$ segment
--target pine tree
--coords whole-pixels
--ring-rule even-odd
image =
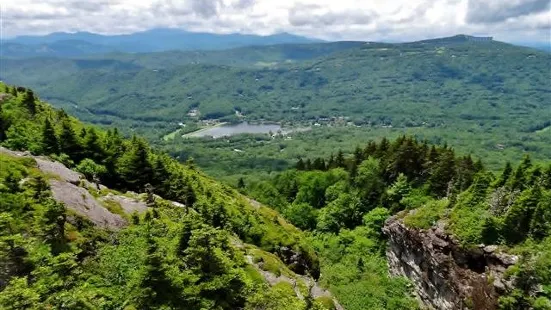
[[[33,94],[32,90],[27,90],[24,95],[23,98],[23,104],[27,109],[31,115],[35,115],[37,111],[37,105],[36,105],[34,93]]]
[[[364,148],[363,153],[364,158],[368,158],[370,156],[375,156],[375,154],[377,150],[377,145],[373,140],[369,141],[366,147]]]
[[[295,170],[296,169],[300,171],[305,170],[305,164],[302,158],[299,158],[295,166]]]
[[[9,120],[7,116],[3,114],[3,108],[1,102],[0,103],[0,142],[4,141],[6,138],[6,131],[9,127]]]
[[[49,118],[46,118],[42,130],[42,134],[41,139],[42,149],[43,153],[48,155],[51,154],[59,154],[59,142],[53,126]]]
[[[47,199],[50,188],[49,184],[47,183],[43,176],[39,175],[39,176],[35,177],[30,184],[30,186],[34,193],[33,194],[33,199],[41,201]]]
[[[165,194],[168,190],[168,183],[167,181],[170,175],[170,174],[166,165],[165,162],[166,159],[160,155],[155,157],[154,157],[152,165],[153,172],[152,173],[152,182],[154,187],[159,194]]]
[[[175,299],[173,295],[178,294],[175,290],[170,280],[166,275],[165,269],[162,263],[162,257],[160,253],[158,253],[158,247],[152,237],[148,235],[147,240],[147,254],[144,266],[143,277],[139,285],[140,292],[137,299],[138,306],[142,309],[150,309],[157,308],[161,305],[168,304]]]
[[[551,235],[551,193],[549,193],[540,200],[534,212],[530,225],[530,236],[537,240],[541,240],[546,237]]]
[[[510,162],[507,162],[502,173],[498,179],[496,181],[493,186],[496,188],[498,188],[504,186],[508,183],[510,178],[513,171],[513,170],[512,166]]]
[[[456,189],[459,191],[463,191],[467,189],[472,183],[476,172],[475,170],[474,163],[471,156],[465,156],[459,160],[456,171],[457,171]]]
[[[335,164],[337,167],[344,168],[346,167],[344,155],[342,151],[343,150],[339,150],[335,159]]]
[[[364,159],[363,154],[363,153],[362,149],[358,146],[356,146],[354,153],[354,160],[358,166]]]
[[[313,169],[313,167],[312,163],[310,159],[307,159],[305,162],[305,166],[304,164],[305,169],[303,170],[309,171]]]
[[[446,150],[440,154],[440,155],[437,163],[433,164],[431,168],[432,172],[428,180],[430,191],[437,196],[442,197],[447,195],[452,184],[451,183],[455,176],[455,157],[453,151],[449,150]]]
[[[148,158],[149,151],[146,143],[142,140],[135,137],[132,140],[132,144],[130,148],[120,159],[118,163],[118,171],[126,185],[130,189],[139,191],[143,191],[144,187],[151,179],[153,175],[151,165]]]
[[[390,148],[390,144],[389,140],[385,137],[383,137],[378,146],[375,156],[377,158],[382,158],[386,157],[387,153]]]
[[[237,184],[237,188],[240,189],[244,189],[245,187],[245,183],[243,178],[241,176],[238,180]]]
[[[101,144],[99,136],[94,128],[90,128],[87,132],[83,142],[84,157],[89,158],[97,162],[101,162],[105,157],[105,152]]]
[[[533,215],[542,197],[541,187],[536,186],[522,192],[520,196],[512,207],[506,213],[504,221],[504,233],[507,241],[512,244],[519,243],[525,239],[529,232]]]
[[[81,147],[79,143],[78,138],[69,119],[64,119],[62,123],[61,131],[59,139],[60,147],[60,151],[70,156],[74,161],[80,161],[81,157]]]
[[[20,191],[21,189],[19,183],[19,181],[15,176],[11,170],[10,170],[4,180],[4,183],[8,189],[11,193],[16,193]]]
[[[12,96],[17,97],[18,95],[17,88],[14,86],[15,87],[11,87],[9,90],[9,92]]]
[[[66,214],[65,207],[61,204],[49,198],[43,205],[46,209],[42,217],[40,217],[40,224],[42,236],[46,243],[50,245],[52,253],[56,255],[63,251],[66,243],[65,236],[65,230]]]
[[[542,181],[541,186],[546,189],[549,190],[551,190],[551,164],[549,164],[549,165],[545,170],[542,176]]]
[[[335,158],[333,154],[331,152],[331,154],[327,162],[327,169],[330,169],[337,168],[335,161]]]

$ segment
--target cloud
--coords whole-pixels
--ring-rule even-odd
[[[301,26],[313,26],[317,27],[322,26],[345,25],[368,25],[372,21],[375,14],[371,11],[353,10],[348,9],[339,11],[328,10],[322,6],[316,5],[297,5],[289,10],[288,20],[291,25],[300,27]]]
[[[551,13],[548,0],[372,0],[368,1],[350,0],[95,0],[0,0],[0,9],[3,14],[4,35],[11,36],[66,31],[87,31],[108,34],[128,33],[163,27],[177,28],[193,31],[224,33],[236,32],[265,35],[280,32],[286,32],[329,40],[408,41],[433,37],[453,35],[459,33],[493,35],[502,40],[523,39],[527,37],[542,41],[549,40]]]
[[[550,0],[469,0],[468,4],[467,19],[468,22],[477,23],[492,23],[501,22],[511,18],[528,15],[545,11],[550,9]]]
[[[200,16],[205,18],[209,18],[218,15],[218,13],[219,7],[223,5],[223,1],[221,0],[191,0],[190,3],[191,8],[193,12],[194,12]]]

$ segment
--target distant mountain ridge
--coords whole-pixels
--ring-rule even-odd
[[[3,56],[10,57],[36,57],[47,56],[66,57],[115,52],[135,53],[167,51],[172,50],[217,50],[255,45],[293,44],[322,42],[319,40],[283,33],[266,36],[237,34],[219,34],[192,32],[175,29],[153,29],[151,30],[122,35],[104,35],[85,32],[67,33],[61,32],[53,33],[43,36],[20,36],[3,42]]]

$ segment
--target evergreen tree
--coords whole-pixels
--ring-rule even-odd
[[[312,170],[313,168],[313,167],[312,163],[310,159],[308,159],[305,161],[305,165],[304,166],[306,171]]]
[[[377,155],[375,154],[377,150],[377,145],[374,141],[370,140],[365,148],[364,147],[363,154],[364,158],[368,158],[369,156],[373,156]]]
[[[52,154],[59,154],[59,142],[54,128],[49,118],[46,118],[42,130],[41,142],[42,146],[42,152],[47,155]]]
[[[333,154],[331,152],[331,154],[328,160],[327,165],[327,169],[330,169],[337,168],[335,161],[335,158]]]
[[[8,189],[11,193],[16,193],[20,191],[21,189],[19,183],[19,181],[15,176],[11,170],[10,170],[4,180],[4,183]]]
[[[474,177],[475,173],[477,172],[474,166],[475,165],[473,161],[471,155],[465,156],[459,160],[456,170],[457,171],[456,190],[461,191],[465,190],[472,184]]]
[[[346,168],[344,155],[342,151],[343,150],[339,150],[335,159],[335,164],[337,167]]]
[[[518,243],[525,239],[529,232],[531,224],[532,217],[542,197],[541,187],[536,186],[522,192],[520,196],[512,207],[506,213],[504,221],[504,233],[507,241],[512,244]]]
[[[541,240],[546,237],[551,235],[551,193],[547,193],[538,203],[533,215],[530,225],[530,236],[537,240]]]
[[[532,166],[532,164],[531,159],[529,155],[525,155],[521,163],[517,168],[514,173],[511,179],[510,184],[511,189],[516,190],[523,190],[527,187],[528,171]]]
[[[81,157],[81,147],[78,140],[77,136],[69,119],[63,119],[61,126],[61,131],[59,139],[60,149],[61,152],[66,154],[76,161],[80,161]]]
[[[148,158],[149,151],[146,144],[143,140],[133,137],[130,148],[119,160],[117,170],[128,188],[134,190],[143,191],[145,185],[151,180],[153,173],[151,165]]]
[[[170,173],[165,163],[166,159],[164,156],[159,155],[154,157],[152,165],[153,172],[152,173],[152,180],[153,186],[158,193],[162,194],[166,193],[169,189],[168,182],[166,181],[170,178]]]
[[[354,158],[354,160],[358,166],[363,160],[364,160],[363,153],[362,149],[358,146],[357,145],[353,154]]]
[[[33,199],[41,201],[47,199],[50,188],[49,184],[46,181],[41,175],[38,176],[34,178],[33,178],[31,182],[30,183],[30,187],[33,191]]]
[[[8,118],[3,112],[3,108],[1,102],[0,103],[0,142],[4,141],[6,138],[6,130],[10,127],[10,123]]]
[[[380,142],[377,149],[375,157],[378,158],[382,158],[386,157],[387,153],[387,152],[390,148],[390,144],[389,140],[385,137],[383,137]]]
[[[37,111],[37,105],[36,105],[34,93],[30,90],[27,90],[24,95],[23,98],[23,104],[27,109],[31,115],[35,115]]]
[[[99,136],[94,128],[90,128],[87,132],[83,142],[84,157],[89,158],[97,162],[101,162],[105,157],[105,152],[101,144]]]
[[[451,188],[452,183],[451,183],[455,176],[455,157],[453,151],[449,150],[445,150],[445,151],[441,153],[439,157],[438,162],[433,165],[432,172],[430,176],[428,181],[430,190],[433,194],[439,197],[443,197],[449,194],[449,191]]]
[[[164,304],[170,304],[172,300],[177,300],[178,294],[182,294],[175,290],[170,280],[166,275],[164,267],[162,263],[162,257],[160,253],[158,253],[158,247],[152,237],[148,235],[147,240],[147,256],[144,264],[143,277],[139,285],[140,292],[136,301],[140,309],[150,309],[157,308]]]
[[[312,169],[316,170],[325,171],[326,169],[326,167],[325,162],[323,158],[317,158],[313,161],[312,165]]]
[[[17,89],[14,85],[14,87],[9,88],[9,92],[12,96],[17,97],[18,95]]]
[[[65,231],[66,213],[65,208],[62,204],[57,202],[52,199],[48,199],[42,204],[46,207],[38,225],[40,227],[42,236],[45,242],[51,246],[51,251],[55,256],[64,250],[66,242],[65,237]]]
[[[299,158],[295,166],[295,170],[296,169],[300,171],[305,170],[305,164],[302,158]]]
[[[245,187],[245,183],[243,178],[241,176],[238,180],[237,184],[237,188],[240,189],[244,189]]]
[[[497,188],[504,186],[508,183],[513,171],[513,170],[512,166],[510,162],[507,162],[502,173],[499,178],[498,178],[494,184],[494,187]]]
[[[542,179],[541,186],[546,189],[549,190],[551,190],[551,164],[549,164],[547,168],[545,170],[542,175]]]

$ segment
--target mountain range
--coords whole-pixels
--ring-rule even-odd
[[[172,50],[216,50],[255,45],[265,45],[320,42],[319,40],[283,33],[265,36],[238,34],[218,34],[191,32],[175,29],[154,29],[145,31],[122,35],[104,35],[86,32],[67,33],[59,32],[41,36],[22,36],[3,41],[3,55],[7,57],[41,57],[46,56],[69,57],[116,52],[137,53],[167,51]]]

